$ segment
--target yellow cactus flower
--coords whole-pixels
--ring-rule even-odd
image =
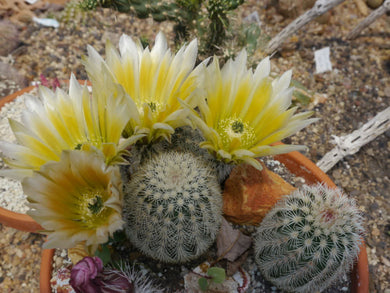
[[[255,158],[268,155],[273,155],[301,149],[305,146],[287,145],[269,146],[271,144],[291,135],[317,119],[305,119],[313,114],[310,112],[294,115],[296,108],[289,109],[293,89],[289,87],[291,76],[291,71],[287,72],[273,82],[269,76],[270,70],[270,62],[268,57],[259,64],[254,72],[246,67],[247,54],[243,50],[235,60],[230,60],[220,69],[217,58],[207,68],[203,79],[204,91],[204,99],[199,99],[200,117],[197,112],[192,111],[191,117],[205,137],[205,141],[201,143],[201,147],[206,148],[218,158],[226,162],[238,163],[246,162],[261,170],[261,165]]]
[[[2,170],[2,175],[19,178],[32,175],[32,170],[39,170],[40,166],[49,161],[59,161],[62,150],[78,149],[85,144],[89,144],[100,149],[105,153],[107,161],[114,159],[120,148],[125,148],[131,141],[123,142],[125,146],[119,147],[121,134],[129,118],[129,105],[124,102],[125,94],[121,88],[117,86],[117,97],[113,99],[111,91],[94,91],[91,97],[86,86],[81,86],[72,74],[68,94],[58,88],[55,93],[45,87],[39,87],[39,93],[40,99],[32,96],[28,97],[26,104],[27,109],[23,112],[22,123],[13,120],[9,122],[18,144],[0,141],[0,149],[3,153],[4,159],[7,164],[16,169]]]
[[[45,163],[39,171],[34,171],[32,177],[26,177],[22,182],[23,190],[28,197],[31,210],[27,213],[42,226],[48,235],[47,243],[43,244],[45,248],[71,248],[83,241],[89,246],[95,247],[99,244],[107,242],[109,236],[122,227],[123,223],[121,216],[122,208],[122,185],[118,166],[106,166],[104,155],[95,148],[90,150],[67,150],[62,152],[60,161]]]
[[[131,98],[128,104],[131,104],[132,112],[125,134],[129,136],[140,133],[146,134],[146,143],[162,138],[169,139],[175,128],[189,124],[188,111],[182,107],[178,100],[186,100],[190,105],[194,101],[199,73],[204,66],[200,65],[194,69],[197,53],[197,41],[193,40],[188,46],[183,46],[176,54],[172,54],[167,44],[165,36],[160,32],[156,37],[154,49],[143,48],[140,40],[134,40],[126,35],[122,35],[119,42],[119,53],[109,41],[106,46],[106,61],[102,58],[94,48],[88,46],[88,56],[84,57],[84,64],[87,72],[94,86],[104,86],[111,82],[120,84]]]

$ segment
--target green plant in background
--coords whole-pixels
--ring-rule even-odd
[[[227,31],[227,35],[225,40],[222,45],[222,54],[223,62],[225,62],[229,59],[237,55],[241,50],[245,48],[248,54],[248,63],[249,67],[255,68],[258,62],[258,60],[264,58],[262,51],[265,47],[270,37],[266,35],[257,23],[252,23],[244,22],[240,23],[232,22]]]
[[[230,24],[228,15],[240,6],[245,0],[178,0],[170,1],[148,0],[82,0],[78,5],[83,9],[94,9],[98,6],[112,8],[125,13],[132,13],[141,19],[150,17],[158,22],[167,21],[171,21],[175,22],[174,30],[175,34],[175,39],[176,43],[188,40],[189,37],[195,35],[199,38],[201,43],[204,42],[204,53],[213,53],[218,52],[226,37]]]
[[[213,243],[219,230],[222,219],[222,199],[220,186],[214,171],[207,162],[190,153],[172,152],[163,152],[142,164],[125,186],[125,195],[123,213],[124,227],[130,242],[137,248],[147,255],[158,260],[170,263],[182,263],[196,258],[203,254]]]
[[[79,0],[70,0],[65,6],[65,7],[60,16],[60,21],[66,23],[66,24],[77,23],[77,21],[79,21],[83,23],[85,22],[89,14],[89,10],[94,10],[97,6],[97,1],[95,0],[85,0],[80,2]]]
[[[294,88],[293,97],[294,98],[292,102],[293,105],[299,104],[306,105],[311,104],[309,103],[313,100],[314,94],[314,93],[308,90],[303,84],[298,81],[293,79],[291,82],[291,83]]]
[[[211,49],[211,52],[213,46],[217,47],[221,45],[226,36],[226,31],[229,26],[229,22],[228,13],[236,9],[240,5],[245,1],[243,0],[208,0],[206,6],[208,14],[208,18],[210,22],[209,30],[210,30],[209,37],[208,35],[207,49]]]
[[[103,7],[112,8],[124,13],[134,13],[138,18],[142,19],[150,17],[158,22],[167,21],[174,21],[175,23],[174,29],[177,41],[182,40],[188,40],[190,30],[192,30],[200,11],[202,0],[179,0],[171,1],[149,0],[82,0],[82,2],[96,2],[95,6],[99,5]]]
[[[349,271],[358,255],[363,233],[362,217],[354,202],[337,189],[330,189],[322,185],[305,186],[279,201],[273,209],[269,212],[260,225],[255,236],[255,258],[260,270],[264,276],[276,286],[286,291],[303,292],[321,291],[338,279],[345,273]]]
[[[240,30],[239,31],[241,32],[239,36],[239,45],[241,48],[246,47],[246,49],[248,53],[248,55],[252,55],[259,46],[258,41],[261,35],[261,30],[258,24],[254,23],[250,23],[248,24],[241,24]]]
[[[92,10],[96,9],[96,8],[98,5],[97,1],[93,0],[84,0],[79,3],[79,7],[83,10],[88,11],[88,10]]]
[[[154,20],[159,22],[169,20],[180,20],[178,11],[179,7],[176,3],[171,1],[145,0],[94,0],[104,7],[113,8],[121,12],[128,13],[134,13],[138,17],[142,19],[145,18],[152,17]],[[83,0],[86,1],[92,1],[90,0]]]

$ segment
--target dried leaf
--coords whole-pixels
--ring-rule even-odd
[[[233,262],[229,261],[227,261],[226,270],[226,275],[229,276],[233,276],[246,261],[249,254],[249,251],[247,251],[239,257]]]
[[[233,262],[247,250],[251,245],[252,241],[251,237],[245,235],[238,230],[233,228],[231,224],[224,219],[223,219],[220,231],[217,238],[218,257],[222,257],[228,260]]]

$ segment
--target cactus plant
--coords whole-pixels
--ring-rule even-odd
[[[217,178],[209,164],[193,154],[173,151],[160,153],[142,164],[125,187],[125,199],[123,216],[125,223],[125,231],[131,243],[145,254],[160,261],[171,263],[182,263],[198,257],[202,254],[212,245],[218,232],[222,218],[222,199],[220,187]]]
[[[221,184],[226,180],[235,165],[226,163],[220,160],[218,160],[213,156],[205,149],[200,147],[199,144],[205,140],[199,129],[188,126],[185,126],[175,129],[175,133],[171,137],[171,141],[169,142],[165,140],[158,144],[156,147],[165,151],[172,150],[183,152],[190,152],[197,156],[201,157],[204,161],[205,159],[217,173],[218,182]]]
[[[222,161],[218,160],[207,151],[199,146],[199,145],[204,139],[201,133],[198,129],[187,126],[176,128],[169,141],[165,140],[162,140],[157,143],[147,145],[139,144],[132,146],[132,148],[128,158],[129,164],[121,166],[121,172],[124,179],[126,181],[130,174],[136,173],[142,162],[148,160],[155,155],[164,152],[172,151],[192,153],[193,155],[205,160],[216,173],[219,183],[222,184],[227,178],[235,165],[225,163]]]
[[[98,6],[112,8],[124,13],[134,14],[141,19],[150,17],[157,22],[170,21],[174,22],[175,41],[178,43],[187,39],[193,32],[198,36],[202,43],[205,42],[204,50],[210,53],[215,53],[225,40],[226,32],[229,27],[229,14],[243,4],[245,0],[167,0],[163,1],[159,0],[81,0],[80,6],[84,9],[94,9]]]
[[[104,7],[109,7],[125,13],[134,13],[138,18],[142,19],[150,17],[157,22],[168,21],[174,21],[175,25],[174,29],[178,39],[188,37],[188,31],[191,27],[199,12],[201,1],[195,0],[178,0],[174,1],[146,0],[82,0],[85,1],[94,1]]]
[[[305,186],[280,200],[264,219],[260,225],[255,235],[255,258],[260,270],[264,276],[276,286],[287,291],[306,292],[321,291],[330,285],[345,273],[349,271],[358,255],[363,233],[362,222],[362,217],[355,205],[354,201],[350,199],[338,189],[330,189],[322,185]]]
[[[210,40],[208,43],[209,46],[217,46],[221,45],[226,35],[226,30],[229,25],[228,13],[233,10],[234,10],[245,1],[243,0],[208,0],[207,5],[208,17],[211,23],[210,28],[209,26],[210,32]]]
[[[85,23],[87,19],[90,14],[89,10],[94,10],[97,6],[98,3],[94,0],[85,0],[80,2],[79,0],[69,0],[71,1],[67,2],[63,10],[60,15],[60,21],[66,23],[67,25],[71,24],[76,25],[77,22],[80,22]]]

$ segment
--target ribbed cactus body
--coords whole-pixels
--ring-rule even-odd
[[[175,128],[175,131],[172,135],[170,141],[162,140],[157,143],[150,145],[133,145],[130,156],[128,159],[130,163],[128,166],[122,166],[121,171],[124,173],[136,173],[142,162],[143,162],[160,153],[172,151],[179,152],[190,153],[202,160],[211,168],[215,171],[220,184],[224,182],[229,175],[234,166],[234,165],[225,163],[222,161],[218,160],[205,149],[200,147],[199,145],[204,139],[200,131],[189,126]]]
[[[124,217],[126,233],[131,243],[145,254],[158,260],[171,263],[181,263],[198,257],[202,254],[212,245],[218,232],[222,218],[222,199],[220,187],[214,172],[206,162],[190,153],[170,152],[157,155],[141,165],[130,181],[125,187]]]
[[[255,237],[255,255],[256,261],[264,277],[283,290],[297,292],[311,292],[323,290],[336,280],[344,273],[349,271],[358,255],[363,233],[362,222],[362,217],[352,200],[345,195],[339,190],[327,188],[321,185],[315,186],[306,186],[280,200],[264,219],[257,230]]]

